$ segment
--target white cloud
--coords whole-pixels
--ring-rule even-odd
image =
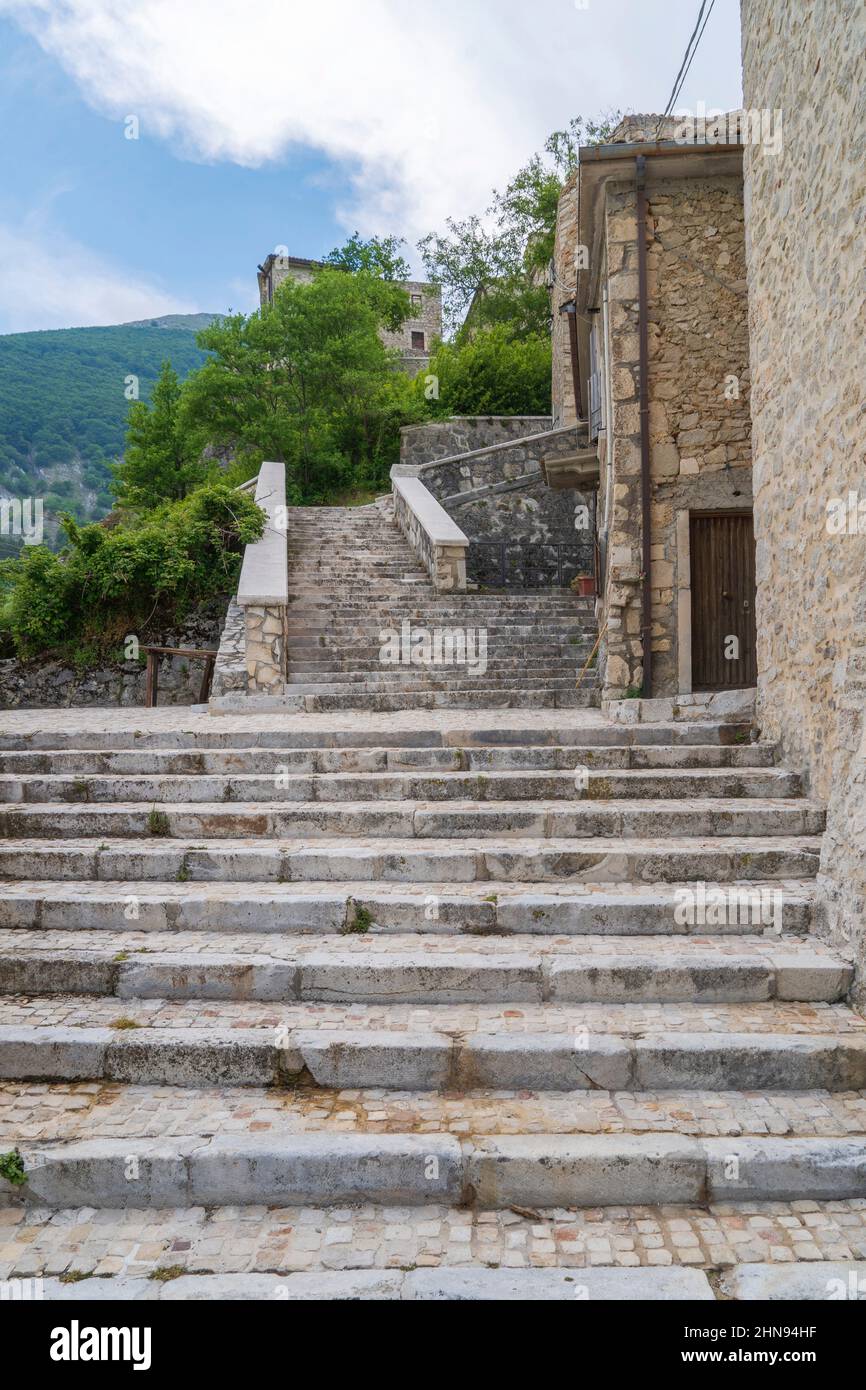
[[[365,232],[399,230],[413,239],[446,217],[482,207],[491,185],[502,184],[549,132],[579,112],[590,115],[614,105],[638,111],[663,105],[693,22],[694,0],[591,0],[587,8],[565,0],[320,0],[314,5],[275,0],[0,0],[0,11],[15,17],[72,76],[91,105],[116,119],[138,114],[143,138],[169,139],[187,157],[256,167],[299,146],[314,148],[346,166],[350,193],[338,210],[342,222]],[[737,0],[721,0],[687,90],[715,105],[739,104]]]
[[[85,248],[41,228],[0,226],[0,333],[61,327],[103,325],[173,313],[194,311],[195,306],[180,301],[121,265],[108,263]]]

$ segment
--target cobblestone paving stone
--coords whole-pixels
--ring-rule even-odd
[[[366,732],[383,728],[383,713],[362,710],[298,713],[278,711],[215,716],[190,708],[167,707],[151,709],[71,709],[55,708],[3,711],[3,733],[29,735],[56,731],[64,735],[85,732],[137,731],[144,734],[184,731],[215,733],[260,733],[329,730]],[[609,720],[596,709],[583,708],[547,710],[513,709],[390,711],[387,715],[388,730],[414,732],[421,728],[445,731],[509,727],[533,730],[542,725],[565,729],[609,726]],[[623,741],[628,737],[624,726]]]
[[[686,1266],[717,1268],[748,1262],[839,1261],[866,1258],[866,1198],[831,1202],[804,1201],[712,1205],[708,1207],[634,1207],[570,1210],[480,1212],[433,1206],[424,1208],[268,1209],[263,1207],[166,1210],[0,1210],[0,1278],[63,1274],[72,1271],[98,1277],[151,1273],[157,1269],[231,1273],[477,1265],[504,1268]]]
[[[533,955],[666,957],[681,965],[684,951],[682,939],[653,936],[541,936],[435,935],[367,932],[363,936],[319,934],[283,937],[261,934],[209,933],[205,931],[149,932],[90,930],[54,930],[0,930],[0,952],[42,952],[53,958],[88,952],[113,959],[117,954],[255,956],[261,960],[283,962],[326,952],[356,955],[360,958],[382,954],[393,956],[408,951],[442,958],[456,953],[500,957]],[[764,936],[689,936],[689,953],[703,949],[721,957],[757,956],[772,963],[783,949],[786,958],[801,955],[811,958],[823,948],[814,937],[780,936],[770,933]],[[124,902],[118,902],[118,918],[123,919]]]
[[[586,1030],[590,1036],[613,1034],[625,1038],[661,1032],[836,1035],[866,1032],[866,1019],[854,1014],[844,1005],[776,1001],[735,1005],[655,1004],[446,1004],[414,1005],[394,1004],[266,1003],[253,1001],[143,1000],[60,995],[41,997],[13,995],[0,999],[0,1026],[24,1024],[44,1026],[109,1027],[119,1019],[131,1020],[141,1027],[230,1029],[234,1028],[419,1032],[563,1034]]]
[[[839,1136],[866,1133],[866,1092],[785,1092],[765,1093],[677,1091],[655,1093],[490,1091],[451,1095],[374,1090],[297,1090],[194,1088],[127,1086],[110,1083],[4,1083],[0,1087],[0,1143],[103,1138],[285,1133],[323,1130],[364,1133],[451,1133],[457,1136],[547,1133],[607,1134],[657,1132],[702,1136],[768,1135]]]

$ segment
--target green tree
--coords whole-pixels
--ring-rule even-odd
[[[509,323],[523,336],[549,332],[549,305],[544,284],[537,283],[553,253],[557,207],[563,185],[576,167],[580,145],[598,143],[608,139],[621,113],[612,112],[595,119],[573,118],[566,129],[553,132],[545,142],[544,148],[527,162],[501,192],[495,189],[485,215],[446,221],[446,233],[430,233],[418,244],[428,277],[442,284],[446,323],[454,332],[472,305],[473,328]]]
[[[408,298],[400,287],[364,270],[351,274],[333,268],[321,270],[309,285],[286,280],[274,296],[273,303],[248,316],[234,314],[201,332],[198,343],[214,355],[188,382],[187,418],[192,425],[207,429],[211,444],[229,448],[248,474],[265,458],[285,461],[289,495],[293,502],[325,501],[333,491],[354,482],[359,469],[371,462],[372,439],[379,437],[382,413],[391,407],[390,377],[396,372],[397,355],[385,349],[379,336],[380,328],[392,322],[397,294],[408,308]]]
[[[406,244],[404,240],[395,236],[374,237],[364,241],[356,231],[342,247],[335,249],[323,258],[322,265],[327,268],[337,269],[354,273],[361,271],[388,281],[403,282],[411,278],[410,267],[398,248]]]
[[[183,389],[169,362],[164,361],[149,403],[138,401],[129,408],[126,449],[123,461],[115,466],[115,482],[113,487],[120,505],[134,509],[151,510],[166,501],[181,499],[215,472],[213,463],[202,459],[202,438],[200,432],[192,429],[182,405]]]
[[[410,313],[410,299],[402,284],[411,277],[410,267],[398,250],[405,242],[395,236],[381,238],[373,237],[364,241],[356,231],[343,247],[335,249],[323,259],[322,268],[328,270],[338,270],[352,274],[359,287],[368,290],[371,306],[378,315],[382,326],[393,332],[398,331]]]

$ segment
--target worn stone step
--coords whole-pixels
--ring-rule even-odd
[[[406,884],[488,881],[552,884],[582,880],[597,884],[633,880],[657,883],[728,883],[746,879],[810,879],[817,875],[821,842],[819,836],[732,836],[661,840],[627,837],[543,840],[490,834],[479,839],[368,839],[334,836],[311,839],[211,839],[205,836],[171,841],[158,837],[129,839],[67,838],[55,842],[0,840],[0,879],[128,880],[275,882],[383,881]]]
[[[844,1032],[666,1032],[664,1018],[643,1010],[648,1025],[639,1033],[639,1005],[532,1006],[520,1032],[499,1006],[429,1005],[411,1028],[390,1028],[411,1005],[386,1004],[372,1017],[373,1004],[335,1005],[325,1017],[320,1004],[279,1001],[282,1012],[274,1011],[270,1028],[264,1003],[226,1001],[233,1015],[215,1024],[194,1002],[157,1000],[115,1002],[108,996],[54,996],[24,1014],[32,1023],[1,1022],[23,1011],[13,996],[0,999],[0,1079],[14,1081],[105,1081],[138,1085],[291,1087],[303,1083],[342,1091],[368,1088],[450,1092],[481,1090],[728,1091],[858,1091],[866,1088],[866,1037],[841,1006],[824,1005],[827,1023],[848,1025]],[[784,1022],[794,1015],[794,1006],[691,1005],[689,1016],[701,1022],[701,1009],[740,1010],[734,1017],[749,1023],[749,1009],[763,1009],[752,1022]],[[81,1023],[66,1025],[38,1022],[74,999]],[[463,1033],[441,1031],[454,1019],[467,1025]],[[494,1032],[482,1031],[489,1023],[512,1025]],[[127,1022],[120,1029],[107,1026],[113,1017]],[[258,1021],[259,1026],[242,1026],[234,1020]],[[549,1031],[532,1031],[534,1019]],[[597,1015],[605,1008],[611,1014],[606,1022]]]
[[[595,1267],[580,1271],[537,1269],[493,1269],[480,1265],[469,1268],[322,1270],[312,1272],[253,1274],[201,1274],[177,1276],[168,1281],[129,1276],[87,1280],[70,1284],[54,1278],[43,1279],[39,1292],[46,1301],[86,1301],[94,1298],[127,1301],[347,1301],[569,1301],[595,1299],[610,1301],[714,1301],[714,1295],[705,1272],[684,1267],[627,1269],[612,1267]]]
[[[819,835],[824,829],[824,808],[805,799],[736,798],[694,799],[686,801],[624,798],[620,800],[589,800],[567,805],[546,800],[501,801],[491,804],[456,800],[444,806],[433,802],[398,801],[294,802],[166,802],[157,808],[141,803],[100,804],[26,803],[0,805],[0,834],[7,838],[40,836],[50,840],[94,836],[204,837],[234,839],[252,836],[268,838],[347,836],[448,839],[484,834],[540,838],[626,837],[777,836]]]
[[[572,709],[598,706],[599,696],[588,679],[579,690],[554,690],[517,687],[499,690],[495,689],[394,691],[386,693],[357,692],[352,694],[292,694],[290,689],[283,706],[286,710],[303,709],[311,713],[331,713],[341,711],[381,713],[408,711],[507,709]]]
[[[0,928],[17,930],[162,933],[191,931],[280,936],[360,933],[367,926],[366,941],[388,940],[394,933],[415,933],[436,940],[463,934],[500,943],[520,934],[531,937],[661,937],[677,940],[686,935],[740,937],[763,932],[804,934],[812,928],[815,883],[808,880],[687,884],[572,883],[522,887],[513,882],[482,880],[470,883],[431,882],[418,885],[371,881],[315,883],[196,882],[188,871],[188,881],[159,883],[152,879],[114,883],[52,880],[5,883],[0,897]]]
[[[339,748],[251,747],[232,749],[56,749],[48,751],[0,752],[0,770],[6,777],[43,776],[60,777],[106,775],[141,776],[245,774],[375,772],[429,769],[446,772],[566,771],[582,767],[606,770],[684,768],[773,768],[775,747],[768,743],[736,745],[698,745],[666,746],[638,745],[506,746],[488,748],[432,747],[377,747]]]
[[[108,944],[94,943],[92,933],[30,933],[0,932],[0,994],[81,994],[130,998],[389,1003],[529,1002],[751,1002],[772,999],[835,1002],[845,997],[853,978],[853,968],[823,946],[750,938],[732,947],[723,942],[694,941],[684,951],[682,938],[660,938],[638,949],[630,938],[612,937],[581,950],[573,942],[554,943],[564,949],[545,949],[539,938],[518,937],[459,950],[437,938],[390,936],[384,943],[333,936],[267,945],[248,937],[186,935],[181,944],[164,935],[116,931]]]
[[[39,711],[35,728],[31,717],[8,711],[4,718],[6,728],[0,731],[0,749],[10,751],[132,749],[150,750],[276,748],[518,747],[623,746],[680,747],[698,745],[743,745],[750,740],[751,725],[739,722],[681,721],[626,724],[610,722],[595,710],[574,710],[549,716],[518,709],[510,712],[506,720],[492,718],[485,712],[467,715],[436,711],[421,717],[391,713],[387,719],[376,716],[315,716],[249,712],[212,718],[184,710],[149,710]]]
[[[59,802],[93,804],[146,802],[152,804],[289,801],[298,803],[448,801],[506,802],[541,799],[588,800],[747,798],[791,799],[800,796],[800,777],[781,769],[675,769],[591,770],[576,763],[573,771],[508,770],[411,772],[407,770],[305,773],[272,757],[270,771],[263,773],[121,774],[0,774],[0,803],[39,804]]]
[[[461,1142],[449,1135],[300,1135],[288,1136],[200,1136],[159,1141],[121,1139],[77,1141],[61,1146],[21,1145],[27,1183],[16,1188],[0,1178],[0,1202],[7,1206],[126,1208],[213,1206],[350,1205],[357,1202],[393,1205],[470,1204],[487,1211],[515,1207],[563,1207],[804,1199],[831,1200],[860,1196],[866,1176],[866,1139],[691,1139],[672,1136],[482,1136]]]

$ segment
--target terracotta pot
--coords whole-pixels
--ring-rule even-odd
[[[590,575],[582,575],[577,577],[577,592],[581,597],[594,596],[596,592],[596,584],[595,577]]]

